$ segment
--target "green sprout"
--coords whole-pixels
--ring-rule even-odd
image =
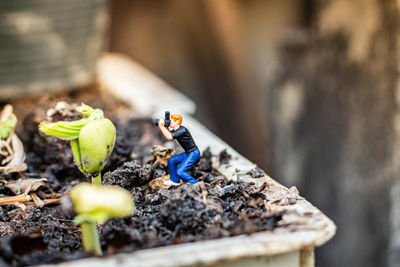
[[[16,119],[10,118],[4,121],[0,122],[0,138],[3,140],[7,139],[10,134],[15,127],[17,122]]]
[[[74,225],[80,225],[82,233],[82,241],[85,251],[98,256],[102,255],[96,223],[102,224],[112,217],[126,217],[132,215],[134,208],[134,202],[131,194],[126,190],[120,187],[114,186],[107,186],[95,184],[81,183],[73,188],[70,192],[70,197],[78,214],[74,219]]]
[[[81,172],[88,176],[92,177],[92,183],[97,184],[101,184],[101,172],[110,156],[115,144],[116,138],[116,131],[112,122],[104,117],[103,111],[100,109],[94,109],[87,105],[83,104],[77,108],[77,111],[84,115],[84,118],[76,121],[61,121],[53,123],[43,122],[39,123],[39,130],[49,136],[55,137],[66,140],[70,140],[72,150],[75,162]]]

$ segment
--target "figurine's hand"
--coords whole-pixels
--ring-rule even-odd
[[[159,127],[164,127],[165,123],[164,119],[160,119],[158,123]]]

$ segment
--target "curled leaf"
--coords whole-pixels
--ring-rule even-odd
[[[45,134],[49,136],[56,137],[65,140],[72,140],[78,138],[81,129],[90,122],[90,119],[86,118],[87,119],[82,119],[70,122],[62,121],[54,123],[41,122],[39,125],[39,130]]]
[[[100,109],[94,109],[91,107],[82,103],[81,106],[77,107],[77,111],[84,115],[85,118],[89,118],[90,117],[93,119],[100,119],[104,117],[103,111]]]
[[[9,189],[16,195],[23,193],[24,192],[27,194],[31,192],[31,191],[35,191],[39,189],[39,188],[43,186],[47,187],[47,183],[46,185],[47,179],[45,178],[38,179],[32,178],[28,178],[24,179],[19,179],[15,181],[9,182],[4,186]]]

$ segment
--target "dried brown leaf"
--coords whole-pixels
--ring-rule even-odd
[[[28,194],[32,191],[34,192],[42,186],[47,186],[46,182],[48,182],[46,178],[37,179],[33,178],[29,178],[27,179],[19,179],[15,181],[11,182],[9,182],[4,186],[9,189],[13,192],[13,193],[17,195],[23,193],[21,192],[25,192],[27,194]]]

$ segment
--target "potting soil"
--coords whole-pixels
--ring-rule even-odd
[[[199,182],[195,184],[185,184],[177,188],[166,190],[152,190],[147,183],[153,179],[167,174],[167,167],[160,165],[153,169],[151,150],[152,145],[163,145],[175,148],[179,153],[179,147],[165,140],[149,118],[135,118],[131,116],[117,118],[112,111],[110,102],[101,98],[94,99],[88,98],[85,103],[103,109],[106,115],[112,118],[117,130],[117,138],[114,150],[103,172],[103,183],[120,186],[130,191],[134,197],[136,208],[133,216],[122,219],[112,219],[99,227],[101,245],[105,255],[175,244],[220,238],[274,229],[281,218],[283,213],[266,212],[264,201],[265,196],[257,185],[240,181],[228,181],[211,167],[211,153],[207,150],[203,151],[200,159],[190,172]],[[24,210],[12,205],[2,205],[0,209],[0,265],[22,266],[61,262],[89,256],[82,249],[80,229],[73,224],[74,213],[60,205],[48,205],[41,208],[29,206]],[[41,105],[19,117],[20,125],[17,132],[24,144],[27,156],[28,171],[23,175],[27,177],[47,177],[49,188],[44,188],[37,194],[43,197],[51,191],[57,193],[68,192],[75,184],[90,180],[82,174],[74,164],[69,142],[43,135],[38,130],[38,124],[44,117],[45,111],[55,102],[51,101],[44,101],[47,105]],[[74,115],[70,116],[57,112],[52,115],[54,120],[75,119]],[[82,95],[74,93],[66,97],[80,103]],[[220,156],[221,161],[228,164],[230,157],[225,150]],[[21,178],[18,173],[2,177],[8,180]],[[1,187],[0,193],[4,195],[13,195],[7,188]],[[115,101],[114,107],[121,104]],[[14,107],[18,113],[18,105]]]

